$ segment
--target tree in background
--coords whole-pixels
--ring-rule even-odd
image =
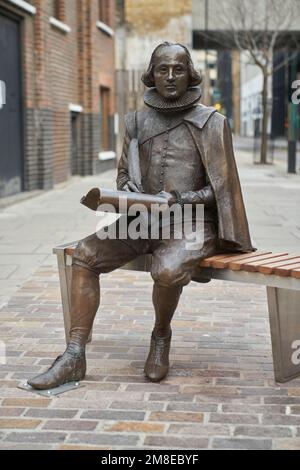
[[[221,0],[219,4],[219,10],[221,21],[224,25],[222,33],[222,45],[226,47],[236,47],[242,52],[247,55],[249,59],[249,63],[256,64],[260,69],[263,75],[262,106],[261,147],[260,163],[263,164],[267,162],[268,143],[268,122],[272,107],[268,105],[268,81],[275,71],[284,66],[295,58],[299,49],[299,45],[296,37],[293,33],[293,29],[299,30],[300,10],[300,0],[253,0],[250,2],[247,0]],[[288,43],[290,46],[286,58],[274,67],[273,57],[275,48],[284,46]]]

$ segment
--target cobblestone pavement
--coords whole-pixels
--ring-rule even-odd
[[[281,385],[274,383],[269,326],[265,290],[261,286],[215,281],[205,284],[192,283],[184,289],[173,323],[170,374],[160,385],[149,382],[143,377],[143,367],[148,351],[154,316],[151,301],[152,283],[148,274],[118,270],[102,278],[102,301],[94,329],[93,340],[87,351],[88,365],[87,376],[82,387],[52,398],[47,398],[16,388],[21,381],[44,370],[64,348],[64,336],[58,277],[52,250],[53,245],[80,238],[94,230],[95,220],[87,209],[73,204],[86,190],[97,184],[113,185],[113,172],[107,172],[99,178],[78,179],[53,191],[4,209],[0,214],[0,255],[1,275],[0,284],[3,306],[1,312],[1,340],[6,346],[7,362],[0,366],[0,449],[7,449],[248,449],[300,449],[300,378]],[[286,176],[281,166],[259,168],[252,165],[246,152],[239,154],[239,166],[252,235],[256,246],[263,248],[298,250],[300,238],[299,201],[299,175]]]
[[[147,355],[153,320],[149,275],[118,270],[102,278],[103,301],[94,329],[93,340],[87,351],[88,367],[87,376],[83,387],[49,399],[16,388],[19,382],[43,370],[64,347],[64,338],[57,272],[50,266],[44,266],[17,292],[2,312],[2,337],[7,347],[7,364],[1,366],[1,402],[0,421],[2,449],[75,449],[79,448],[120,449],[144,448],[149,449],[233,448],[253,449],[300,448],[300,379],[282,385],[274,384],[266,300],[264,288],[214,281],[206,285],[192,284],[185,288],[173,324],[170,374],[161,384],[153,384],[144,378],[142,369]]]

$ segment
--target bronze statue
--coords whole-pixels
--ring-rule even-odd
[[[145,376],[152,381],[159,381],[165,377],[169,368],[169,353],[172,333],[170,325],[183,288],[191,281],[201,260],[220,252],[253,252],[233,151],[231,134],[226,118],[211,107],[199,105],[201,76],[194,68],[189,51],[181,44],[162,43],[153,51],[148,69],[141,79],[148,88],[144,96],[145,108],[125,116],[126,130],[122,155],[118,165],[117,190],[163,195],[169,205],[173,203],[186,204],[204,204],[204,243],[201,249],[187,251],[184,239],[134,239],[100,239],[95,233],[80,241],[75,251],[72,268],[71,317],[70,341],[63,355],[58,357],[48,371],[27,381],[35,389],[48,389],[70,381],[83,379],[86,371],[85,347],[100,301],[99,275],[118,268],[142,254],[152,253],[153,302],[155,313],[155,324],[152,334],[149,354],[144,367]],[[130,152],[139,156],[139,168],[127,160]]]

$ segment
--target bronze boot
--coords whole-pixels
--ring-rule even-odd
[[[158,337],[153,330],[152,334],[149,354],[145,364],[144,370],[145,374],[151,381],[156,382],[160,381],[167,375],[169,368],[169,354],[170,348],[172,331],[167,337]]]
[[[75,349],[69,344],[63,355],[57,357],[49,369],[45,372],[29,380],[28,379],[28,384],[34,388],[41,390],[50,389],[72,381],[79,381],[84,378],[86,371],[86,361],[84,348]]]

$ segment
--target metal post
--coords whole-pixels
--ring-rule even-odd
[[[205,0],[205,25],[204,23],[205,35],[204,39],[205,41],[205,72],[207,75],[208,71],[208,59],[207,40],[208,22],[208,0]]]
[[[300,376],[300,291],[296,291],[283,288],[271,287],[267,287],[267,293],[271,334],[275,379],[278,382],[285,382]]]
[[[297,107],[298,106],[289,101],[288,114],[288,121],[289,125],[288,130],[288,173],[296,173],[296,158],[297,136]],[[291,81],[296,80],[297,72],[297,59],[294,59],[291,65]]]

